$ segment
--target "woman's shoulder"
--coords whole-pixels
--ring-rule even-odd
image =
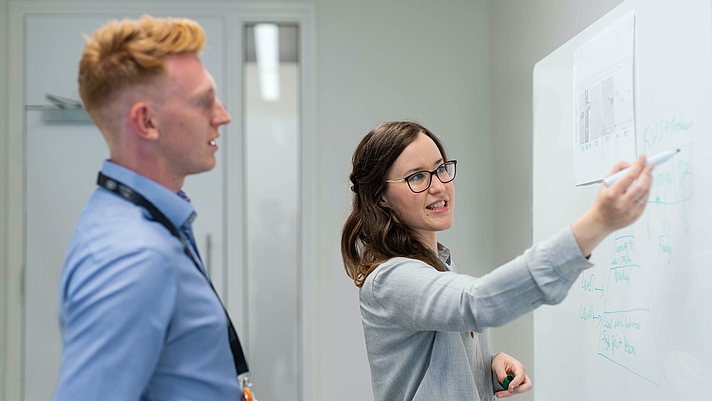
[[[420,260],[406,257],[394,257],[378,265],[368,276],[364,282],[361,290],[372,291],[381,290],[385,287],[391,287],[395,289],[409,288],[415,283],[421,282],[424,280],[432,280],[436,275],[444,274],[434,267]]]
[[[376,267],[372,273],[380,272],[389,271],[397,269],[413,269],[417,270],[424,269],[431,269],[435,270],[435,268],[425,262],[418,259],[405,257],[394,257],[387,260]]]

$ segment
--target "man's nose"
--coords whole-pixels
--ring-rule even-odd
[[[216,105],[217,109],[213,119],[214,125],[218,126],[227,124],[231,122],[231,117],[219,99],[216,99]]]

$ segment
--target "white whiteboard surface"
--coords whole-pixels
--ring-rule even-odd
[[[573,102],[573,51],[630,11],[636,13],[635,103],[637,151],[650,156],[679,147],[682,153],[654,170],[654,181],[646,211],[636,223],[607,237],[592,254],[593,267],[579,276],[562,305],[540,307],[534,314],[534,363],[536,374],[535,401],[574,400],[637,400],[664,401],[712,399],[704,380],[712,367],[712,317],[707,307],[712,304],[712,11],[709,0],[628,0],[538,63],[533,72],[533,242],[546,239],[570,223],[592,205],[599,186],[575,187],[573,172],[572,141],[574,119]]]

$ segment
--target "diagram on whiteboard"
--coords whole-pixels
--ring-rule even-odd
[[[631,233],[620,233],[615,237],[607,288],[607,294],[602,317],[602,325],[598,349],[598,354],[659,387],[660,377],[659,357],[653,330],[650,329],[650,305],[645,292],[644,272],[641,268],[635,240],[635,235]]]
[[[694,146],[691,135],[695,125],[683,112],[660,118],[643,128],[642,149],[646,154],[668,148],[677,148],[681,150],[677,160],[656,167],[645,214],[638,225],[630,226],[615,233],[610,244],[610,256],[598,271],[592,271],[582,277],[581,290],[580,320],[592,325],[597,333],[595,349],[597,356],[657,387],[661,386],[664,378],[674,372],[683,370],[688,361],[682,359],[680,351],[670,352],[669,340],[659,338],[659,328],[665,312],[654,301],[654,285],[670,286],[690,254],[689,241],[671,241],[671,238],[685,238],[691,233],[691,223],[688,213],[689,203],[694,197],[692,158]],[[667,268],[668,276],[663,276]]]
[[[635,14],[631,13],[586,43],[574,52],[574,127],[573,150],[576,185],[589,184],[601,180],[617,160],[633,160],[636,156],[634,71],[635,41]]]

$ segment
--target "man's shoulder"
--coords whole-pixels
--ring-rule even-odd
[[[105,191],[97,190],[92,194],[77,223],[70,247],[70,252],[73,247],[79,247],[91,249],[95,253],[120,252],[137,248],[153,250],[159,253],[173,253],[177,247],[181,249],[179,242],[175,240],[167,229],[159,223],[151,219],[149,214],[144,209]]]
[[[91,197],[80,217],[69,245],[62,273],[60,287],[65,295],[80,288],[91,289],[99,288],[104,283],[122,278],[123,282],[138,280],[155,283],[167,280],[174,274],[172,268],[176,257],[183,254],[183,249],[179,241],[175,240],[166,228],[151,219],[144,210],[114,195],[101,191],[96,191]]]

